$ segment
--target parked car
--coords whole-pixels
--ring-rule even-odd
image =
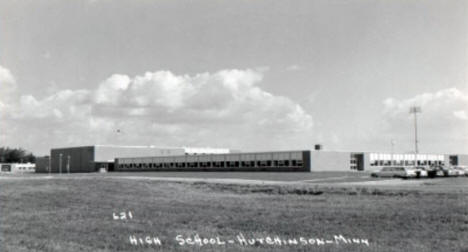
[[[442,174],[441,176],[445,176],[444,175],[443,171],[442,171],[439,169],[433,166],[429,167],[426,168],[427,173],[427,177],[432,178],[434,178],[438,176],[437,173]]]
[[[463,167],[457,166],[451,166],[450,169],[454,171],[454,173],[458,174],[455,176],[464,176],[466,175],[466,171]]]
[[[428,177],[428,172],[426,168],[421,166],[415,166],[417,167],[412,167],[408,168],[411,169],[415,170],[416,174],[416,178],[427,177]]]
[[[431,166],[430,169],[434,171],[436,176],[443,177],[458,176],[458,171],[452,168],[446,167],[439,165],[435,166]]]
[[[454,167],[449,167],[447,168],[448,172],[448,176],[452,177],[456,177],[460,175],[459,171],[453,168]]]
[[[406,167],[400,166],[392,166],[390,167],[384,167],[379,171],[371,173],[372,178],[373,177],[383,177],[402,178],[413,178],[417,176],[417,170]]]
[[[468,176],[468,167],[458,166],[453,166],[452,169],[454,169],[458,174],[458,176]]]

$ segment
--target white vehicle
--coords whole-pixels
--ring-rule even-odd
[[[458,176],[468,176],[468,167],[460,166],[455,166],[451,168],[453,168],[453,170],[455,170],[457,172]]]
[[[459,170],[455,169],[453,168],[455,167],[449,167],[447,168],[448,172],[448,176],[451,177],[455,177],[460,176],[460,174]],[[461,175],[464,176],[464,175],[465,174]]]
[[[373,177],[385,177],[404,178],[413,178],[417,177],[417,173],[416,169],[412,169],[407,167],[399,166],[393,166],[391,167],[383,167],[380,171],[374,172],[370,175]]]
[[[428,177],[428,172],[426,168],[421,166],[416,166],[418,167],[410,167],[409,169],[415,170],[416,176],[417,178],[424,177]]]

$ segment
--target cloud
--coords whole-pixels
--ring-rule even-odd
[[[46,52],[42,53],[42,57],[46,60],[48,60],[52,58],[52,56],[50,52],[48,51],[44,51]]]
[[[463,120],[468,120],[468,118],[467,114],[465,110],[460,110],[458,111],[454,111],[453,114],[456,118]]]
[[[289,71],[299,71],[303,69],[304,68],[298,65],[294,64],[292,65],[290,65],[286,67],[286,70]]]
[[[391,139],[395,139],[397,151],[413,151],[413,119],[409,112],[410,106],[422,106],[422,113],[418,115],[419,136],[421,152],[462,153],[468,152],[468,95],[455,87],[430,93],[423,93],[407,99],[387,98],[382,102],[382,119],[376,128],[372,122],[366,131],[370,134],[365,140],[360,136],[347,139],[319,126],[315,127],[312,117],[297,101],[265,91],[260,87],[267,70],[251,69],[227,69],[212,73],[200,73],[192,75],[177,75],[169,71],[147,72],[133,77],[125,74],[114,74],[97,84],[95,88],[74,90],[64,89],[52,89],[45,98],[19,93],[14,76],[7,68],[0,67],[0,112],[2,116],[0,139],[11,146],[19,146],[41,153],[46,153],[49,148],[61,146],[101,144],[228,147],[245,150],[292,149],[307,149],[317,142],[328,142],[336,146],[349,145],[351,150],[366,140],[373,150],[385,148]]]
[[[418,128],[420,136],[420,143],[422,149],[440,150],[442,152],[450,151],[459,153],[468,151],[468,120],[466,112],[468,109],[468,94],[456,88],[449,88],[430,93],[426,93],[420,94],[408,99],[401,100],[393,98],[387,98],[383,103],[384,107],[383,116],[383,134],[389,136],[400,138],[400,142],[406,142],[413,137],[413,116],[409,112],[411,106],[420,106],[422,109],[422,113],[418,114]]]
[[[4,67],[0,66],[0,83],[15,83],[15,79],[11,73],[10,70]]]
[[[113,74],[91,90],[60,90],[42,99],[29,95],[23,95],[7,110],[6,117],[14,134],[28,134],[27,140],[37,145],[56,146],[92,144],[172,145],[228,147],[246,149],[297,149],[307,147],[313,126],[312,117],[299,105],[287,97],[278,96],[261,89],[258,85],[263,79],[263,71],[248,69],[244,70],[229,69],[211,73],[201,73],[193,75],[176,75],[169,71],[148,72],[133,77],[123,74]],[[46,142],[43,132],[47,132]]]
[[[0,111],[5,110],[10,102],[16,99],[17,93],[17,88],[16,81],[10,70],[4,67],[0,66]]]
[[[13,94],[17,91],[16,81],[10,70],[4,67],[0,66],[0,98],[5,98]]]
[[[108,0],[88,0],[85,2],[89,5],[93,5],[101,3],[106,3],[110,1]]]

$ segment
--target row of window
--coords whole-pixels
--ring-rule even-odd
[[[33,170],[36,168],[32,167],[17,167],[17,169],[22,170]]]
[[[408,160],[408,161],[416,159],[421,160],[426,160],[443,161],[444,159],[444,155],[426,154],[417,154],[415,158],[415,154],[405,154],[377,153],[370,153],[370,161],[372,162],[376,160]]]
[[[203,162],[179,162],[157,163],[138,163],[118,164],[119,169],[147,169],[170,168],[223,168],[252,167],[256,167],[260,168],[267,167],[303,167],[304,164],[302,160],[266,160],[262,161],[225,161]]]
[[[415,161],[413,160],[392,160],[394,161],[388,160],[375,160],[370,163],[371,166],[381,166],[400,165],[415,165]],[[416,165],[442,165],[443,163],[443,161],[429,160],[418,160]]]
[[[195,155],[173,156],[158,157],[138,158],[117,158],[118,162],[123,163],[168,163],[172,162],[176,163],[183,162],[215,162],[250,161],[254,161],[295,160],[303,160],[303,151],[294,151],[292,152],[282,152],[260,153],[244,153],[240,154],[236,153],[226,154]]]

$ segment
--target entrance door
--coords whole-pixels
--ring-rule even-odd
[[[351,156],[351,162],[350,167],[352,170],[356,170],[360,171],[364,170],[364,154],[362,153],[352,153]]]
[[[108,166],[108,171],[114,171],[114,163],[109,163]]]
[[[458,164],[458,156],[454,155],[450,155],[452,156],[449,156],[449,164],[453,166],[457,166]]]

